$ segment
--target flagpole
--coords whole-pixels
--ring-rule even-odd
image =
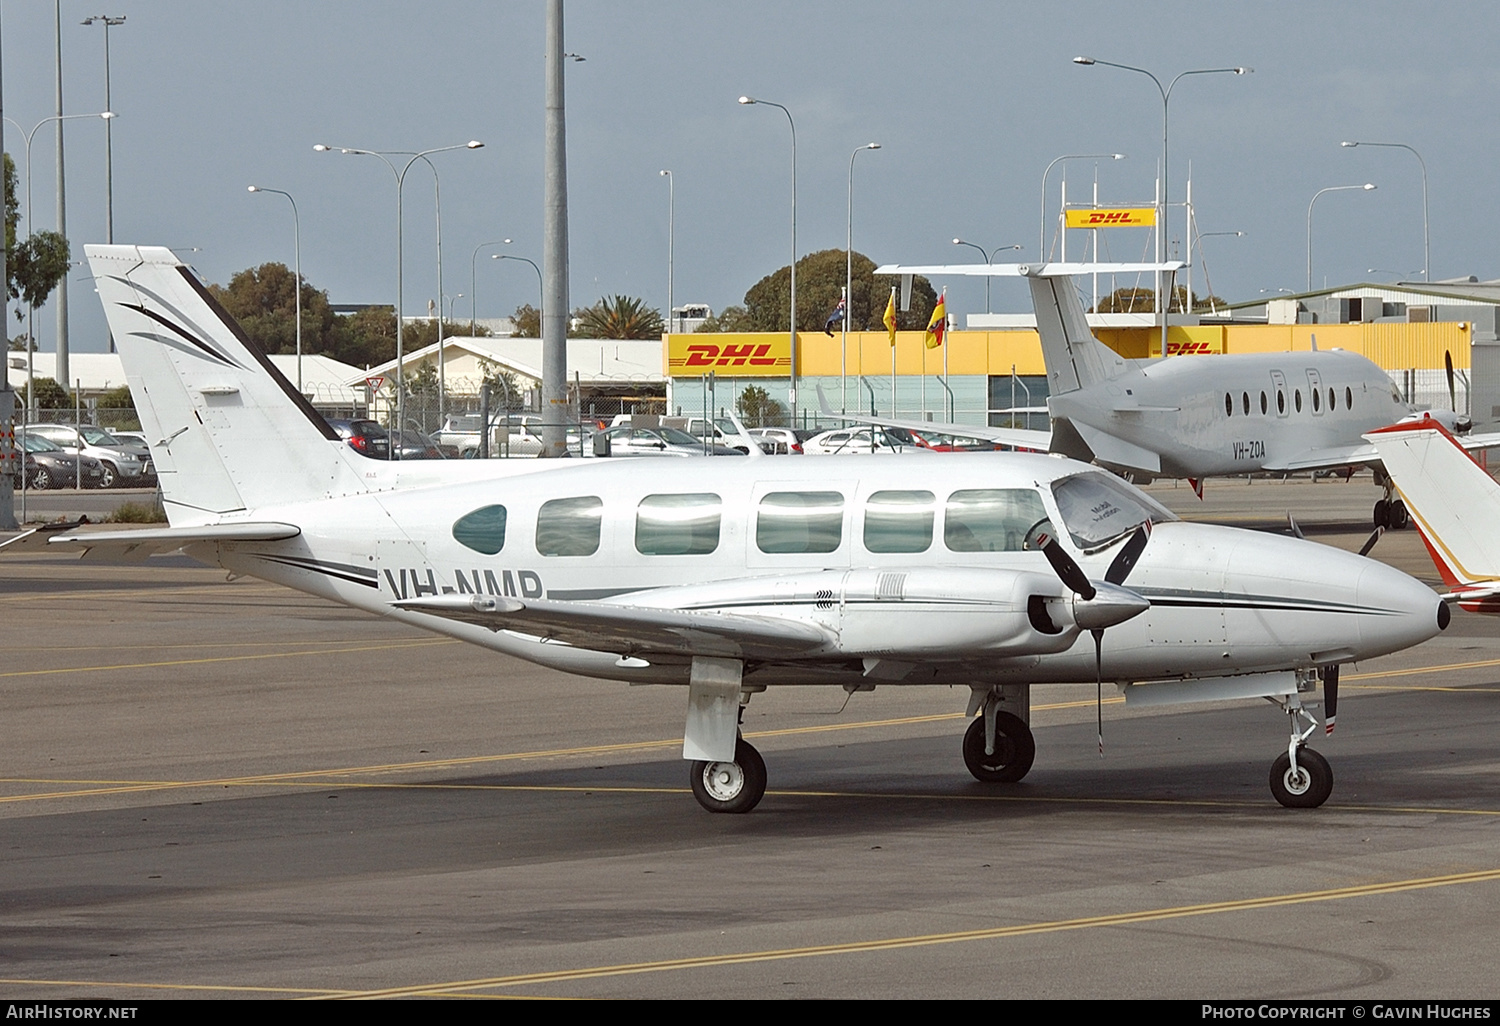
[[[892,343],[891,350],[891,376],[892,398],[892,411],[891,415],[893,418],[897,415],[896,400],[896,372],[897,360],[896,345]]]
[[[842,326],[841,351],[841,413],[847,412],[846,386],[847,370],[848,303],[848,289],[846,285],[841,291],[845,313]]]
[[[943,287],[942,302],[944,308],[943,341],[943,361],[944,373],[943,378],[945,390],[947,394],[947,420],[952,423],[954,419],[953,398],[949,382],[948,357],[949,344],[946,320],[947,316],[946,309],[946,286]]]

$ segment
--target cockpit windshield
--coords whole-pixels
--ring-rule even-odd
[[[1087,472],[1052,482],[1052,491],[1065,527],[1075,545],[1086,552],[1101,548],[1147,522],[1156,523],[1179,520],[1174,514],[1143,493],[1114,476],[1104,472]]]

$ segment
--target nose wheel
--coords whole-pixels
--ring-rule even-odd
[[[1280,804],[1289,808],[1315,808],[1323,804],[1330,795],[1333,787],[1333,775],[1329,762],[1316,751],[1303,747],[1296,751],[1297,762],[1294,768],[1289,753],[1282,753],[1272,764],[1269,781],[1273,795]]]
[[[736,743],[735,758],[732,762],[698,760],[691,763],[690,782],[695,799],[708,811],[718,813],[747,813],[757,806],[765,793],[767,776],[765,764],[757,749],[740,738]]]

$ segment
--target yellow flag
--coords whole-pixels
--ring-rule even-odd
[[[930,349],[938,347],[942,345],[946,328],[946,295],[944,291],[934,308],[924,336],[925,346]]]
[[[897,326],[896,313],[896,290],[893,286],[882,320],[887,329],[891,346],[896,345],[896,330]]]

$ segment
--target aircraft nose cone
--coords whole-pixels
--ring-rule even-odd
[[[1448,610],[1430,587],[1391,567],[1371,559],[1361,574],[1357,587],[1357,600],[1361,608],[1361,636],[1368,656],[1389,653],[1426,641],[1441,632],[1449,622]]]

